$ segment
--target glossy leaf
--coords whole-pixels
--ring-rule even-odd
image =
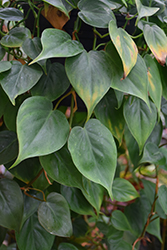
[[[31,92],[33,96],[44,96],[48,98],[49,100],[53,101],[59,97],[67,90],[70,85],[70,83],[68,79],[65,71],[64,66],[58,63],[52,63],[54,64],[49,64],[47,68],[47,75],[43,74],[43,75],[38,82],[32,89]]]
[[[162,152],[160,150],[156,144],[149,142],[145,145],[143,155],[139,163],[139,164],[143,163],[147,163],[147,162],[157,165],[161,165],[165,164],[166,161],[164,156]]]
[[[5,164],[13,160],[17,157],[18,151],[18,144],[17,137],[15,133],[11,131],[7,131],[1,131],[0,134],[0,165],[3,164]]]
[[[19,186],[15,181],[7,179],[0,179],[0,209],[1,213],[0,220],[0,225],[4,227],[12,229],[18,231],[20,230],[20,227],[23,214],[23,196]]]
[[[30,157],[46,155],[58,150],[66,143],[69,131],[69,125],[64,114],[56,110],[52,110],[52,104],[49,100],[44,97],[33,97],[26,99],[20,107],[17,118],[17,131],[19,143],[19,153],[18,157],[16,161],[11,168],[15,166],[23,160]]]
[[[58,193],[52,192],[47,196],[47,200],[46,202],[42,202],[38,209],[38,218],[41,225],[51,234],[52,234],[63,237],[67,237],[71,236],[72,232],[72,227],[70,215],[70,211],[67,203],[64,197]]]
[[[89,180],[83,176],[82,175],[83,188],[81,190],[83,194],[85,197],[89,202],[96,210],[96,211],[98,215],[101,207],[102,201],[103,203],[104,188],[100,185]]]
[[[71,131],[68,143],[68,146],[72,156],[74,163],[80,172],[87,178],[96,183],[98,183],[105,187],[112,198],[112,192],[111,188],[113,179],[115,174],[117,153],[115,144],[114,140],[110,131],[96,119],[90,119],[86,124],[84,128],[78,126],[73,128]]]
[[[59,244],[58,249],[59,250],[78,250],[78,248],[73,245],[69,243],[67,243],[63,242]]]
[[[123,69],[121,60],[115,48],[112,43],[109,43],[106,48],[106,52],[110,55],[111,61],[110,63],[112,72],[111,87],[114,89],[127,93],[131,95],[136,96],[143,100],[149,105],[148,96],[148,82],[147,69],[144,61],[140,55],[138,55],[137,61],[135,65],[127,77],[123,80],[121,80],[121,79],[123,75]]]
[[[150,55],[147,54],[144,59],[146,63],[148,76],[149,84],[148,90],[150,95],[158,110],[160,112],[161,101],[162,89],[161,80],[160,76],[159,71],[156,64]]]
[[[142,19],[141,18],[146,16],[147,17],[154,15],[159,9],[160,8],[155,7],[151,7],[145,6],[142,4],[140,0],[135,0],[138,13],[137,21],[138,20]]]
[[[141,152],[145,143],[152,131],[156,123],[157,114],[155,106],[152,102],[150,102],[151,112],[148,107],[143,101],[139,99],[134,97],[133,100],[131,97],[125,102],[124,107],[124,116],[129,129],[134,137],[138,143],[140,151],[141,154]]]
[[[132,230],[128,221],[126,217],[123,212],[120,211],[120,210],[116,210],[112,212],[111,223],[115,228],[121,231],[130,231]]]
[[[140,196],[134,187],[130,182],[125,179],[119,178],[115,178],[113,182],[112,193],[113,191],[113,196],[114,200],[121,202],[126,202],[134,199]]]
[[[10,167],[12,166],[13,162],[11,163],[5,164],[5,166],[11,173],[12,174],[18,179],[24,182],[24,183],[28,183],[34,178],[35,178],[41,169],[42,168],[39,162],[39,159],[37,158],[29,158],[31,159],[27,159],[18,164],[16,167],[9,170]],[[24,168],[24,172],[23,170]]]
[[[0,43],[0,60],[2,60],[4,58],[5,54],[5,50],[1,45]]]
[[[58,151],[57,151],[52,154],[40,157],[40,161],[43,167],[47,173],[51,178],[57,182],[67,186],[82,188],[82,176],[80,172],[77,169],[72,161],[71,156],[67,148],[65,147],[63,147],[63,148]]]
[[[71,58],[67,58],[65,66],[67,74],[73,87],[84,102],[88,110],[88,119],[91,115],[95,107],[109,89],[110,85],[111,85],[112,73],[110,66],[110,59],[107,53],[103,51],[91,51],[88,53],[85,51],[81,54]]]
[[[162,65],[163,65],[166,63],[167,51],[167,39],[166,35],[162,29],[158,26],[154,24],[154,25],[145,24],[144,27],[143,31],[144,33],[144,37],[150,49],[159,63]]]
[[[6,61],[1,61],[0,64],[0,73],[5,72],[3,71],[8,71],[12,66],[10,62]]]
[[[118,139],[119,143],[120,145],[122,141],[123,132],[124,134],[124,129],[125,121],[123,115],[123,108],[117,108],[118,104],[114,91],[111,89],[110,89],[100,102],[97,105],[95,109],[95,114],[98,119],[110,130],[113,135],[114,136]]]
[[[83,0],[79,1],[78,7],[80,10],[80,12],[78,14],[79,17],[86,23],[94,27],[103,28],[107,28],[108,26],[109,21],[112,20],[115,22],[116,22],[115,16],[114,15],[111,9],[117,8],[115,7],[117,6],[113,3],[115,2],[110,2],[106,0],[96,0],[96,4],[94,4],[94,0]]]
[[[16,47],[20,47],[27,38],[31,38],[31,33],[29,29],[22,27],[16,27],[12,29],[11,29],[8,34],[3,37],[2,38],[0,42],[3,46],[14,48]]]
[[[122,61],[124,70],[123,79],[127,77],[127,76],[135,65],[137,61],[138,50],[135,43],[127,32],[121,28],[117,28],[117,27],[114,21],[110,21],[109,26],[109,33],[112,41],[115,46],[120,57]]]
[[[20,21],[24,18],[23,13],[19,10],[15,8],[9,7],[7,8],[0,8],[0,19],[1,19],[9,21]]]
[[[74,56],[81,53],[84,49],[82,45],[82,44],[77,41],[71,40],[71,38],[69,34],[61,30],[55,29],[45,29],[42,34],[41,41],[43,49],[41,53],[34,59],[32,63],[39,61],[43,59],[46,59],[54,57],[69,57]],[[56,43],[56,47],[55,45]]]
[[[41,41],[39,37],[34,37],[33,39],[27,38],[22,45],[22,48],[25,53],[32,59],[34,59],[40,54],[42,50],[42,46]],[[37,62],[44,70],[45,72],[46,70],[46,60],[42,60],[38,62]]]
[[[46,249],[50,250],[53,244],[55,236],[48,233],[40,224],[38,220],[37,213],[34,213],[33,215],[26,220],[20,232],[18,233],[16,233],[16,239],[18,246],[20,250],[27,250],[31,249],[32,250],[36,250],[40,248],[40,250],[44,250]]]
[[[85,198],[79,189],[73,187],[61,186],[61,193],[67,201],[71,210],[79,214],[84,215],[95,215],[94,212],[93,208],[90,204]]]
[[[167,98],[167,84],[166,80],[167,74],[167,66],[163,66],[158,63],[157,64],[159,71],[161,79],[162,87],[162,95],[166,100]]]
[[[160,218],[157,218],[157,217],[155,214],[152,218],[153,221],[149,224],[146,231],[150,234],[151,234],[157,237],[162,244],[161,230],[160,227]]]
[[[151,142],[157,145],[158,147],[161,141],[163,129],[162,121],[160,120],[161,121],[157,122],[152,132],[146,142],[146,143]]]
[[[12,68],[6,72],[1,73],[0,76],[0,80],[2,87],[7,94],[13,105],[15,105],[15,100],[17,96],[29,90],[35,85],[42,75],[42,71],[40,67],[38,65],[28,66],[26,64],[24,65],[17,61],[13,61],[12,64]]]
[[[167,196],[166,198],[167,187],[165,185],[161,185],[158,190],[158,198],[161,205],[166,215],[167,215]]]

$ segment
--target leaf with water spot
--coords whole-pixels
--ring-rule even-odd
[[[135,43],[127,32],[121,28],[117,28],[117,27],[114,21],[110,21],[109,26],[109,32],[111,39],[119,54],[123,64],[124,72],[123,78],[126,78],[127,76],[135,65],[137,61],[138,50]]]

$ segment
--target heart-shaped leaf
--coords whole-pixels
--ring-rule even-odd
[[[67,203],[64,197],[58,193],[52,192],[47,196],[47,200],[46,202],[42,202],[38,209],[38,218],[41,225],[51,234],[52,234],[63,237],[67,237],[71,236],[72,232],[72,227],[70,215],[70,211]]]
[[[12,131],[7,131],[7,130],[5,131],[1,131],[0,134],[0,165],[3,164],[5,164],[11,161],[17,157],[18,151],[18,143],[16,134]]]
[[[137,61],[138,50],[135,43],[127,32],[121,28],[117,28],[117,27],[114,21],[110,21],[109,26],[109,33],[112,41],[117,50],[122,61],[124,70],[123,79],[127,77],[127,76],[135,65]]]
[[[142,4],[140,0],[135,0],[138,13],[137,21],[141,19],[141,18],[146,16],[146,17],[154,15],[159,9],[160,8],[155,7],[151,7],[145,6]]]
[[[23,13],[18,9],[10,7],[6,8],[0,8],[0,19],[6,20],[9,21],[21,21],[24,17]]]
[[[117,110],[118,104],[114,90],[110,89],[100,102],[97,105],[95,109],[95,114],[98,119],[110,130],[113,135],[114,136],[118,139],[119,143],[120,145],[122,141],[123,132],[124,134],[124,129],[125,121],[123,115],[123,109],[122,107],[118,109]]]
[[[144,35],[144,37],[150,49],[159,63],[162,65],[163,65],[166,63],[167,51],[167,37],[164,31],[158,26],[154,24],[154,25],[145,24],[143,29]]]
[[[149,142],[145,145],[143,155],[139,163],[139,164],[143,163],[147,163],[147,162],[158,165],[162,165],[165,164],[166,160],[163,154],[160,150],[156,144]]]
[[[43,96],[47,97],[49,100],[53,101],[59,97],[67,90],[70,85],[70,83],[67,77],[64,66],[62,64],[56,63],[52,63],[54,64],[49,63],[47,66],[47,75],[43,74],[43,75],[38,82],[32,89],[31,91],[32,95]]]
[[[82,193],[79,189],[73,187],[61,186],[61,193],[65,198],[67,201],[71,210],[79,214],[84,215],[95,215],[94,212],[93,208],[90,204],[85,198]]]
[[[17,118],[17,132],[19,143],[19,153],[18,157],[16,161],[11,168],[15,166],[25,159],[30,157],[46,155],[58,150],[66,143],[69,132],[69,125],[65,116],[63,113],[57,110],[53,111],[52,108],[52,104],[49,100],[44,97],[31,97],[26,99],[20,107]]]
[[[94,27],[103,28],[107,28],[108,26],[109,21],[112,20],[115,22],[116,22],[115,16],[114,15],[111,9],[117,8],[115,7],[117,6],[113,3],[115,2],[110,2],[106,0],[96,0],[96,5],[94,1],[95,0],[83,0],[79,1],[78,7],[80,10],[80,12],[78,14],[79,17],[86,23]]]
[[[39,249],[42,250],[51,249],[52,246],[55,238],[55,236],[48,233],[40,224],[38,220],[37,213],[34,213],[33,215],[26,220],[20,232],[18,233],[16,233],[16,239],[18,246],[20,250],[35,250]]]
[[[120,178],[116,178],[115,180],[114,178],[112,190],[113,192],[113,198],[117,201],[122,202],[126,202],[134,199],[138,197],[139,197],[139,195],[135,188],[134,187],[130,182],[125,179]]]
[[[2,87],[7,94],[13,105],[15,105],[15,98],[19,95],[29,90],[35,85],[42,75],[43,72],[42,72],[41,68],[37,65],[28,66],[27,64],[23,65],[19,62],[17,61],[13,61],[12,64],[12,68],[6,72],[1,73],[0,76],[0,80]]]
[[[46,2],[53,6],[57,8],[64,13],[69,17],[69,13],[68,15],[69,12],[72,8],[70,4],[67,4],[69,3],[65,1],[67,0],[46,0],[43,2]],[[73,5],[73,0],[72,3]]]
[[[8,34],[3,37],[2,38],[0,42],[3,46],[15,48],[16,47],[21,47],[23,43],[27,38],[31,38],[31,34],[30,30],[24,27],[16,27],[12,29],[11,29]]]
[[[32,63],[45,59],[56,57],[69,57],[74,56],[81,53],[84,49],[82,45],[82,44],[77,41],[71,40],[71,38],[69,34],[61,30],[55,29],[45,29],[42,34],[41,41],[43,49],[39,56],[34,59],[31,63]]]
[[[72,161],[71,156],[67,148],[65,147],[62,148],[62,149],[46,156],[40,157],[40,161],[43,167],[47,173],[51,178],[57,182],[67,186],[82,188],[82,176],[80,172],[77,169]]]
[[[110,65],[110,58],[106,52],[102,51],[91,51],[88,53],[85,51],[81,54],[71,58],[67,58],[65,66],[67,74],[70,80],[70,81],[77,93],[82,99],[86,105],[88,111],[88,115],[87,119],[92,115],[93,110],[97,104],[102,98],[108,90],[111,84],[112,75],[112,71]]]
[[[112,182],[115,174],[117,153],[116,146],[114,140],[110,131],[96,119],[90,119],[86,124],[84,128],[77,126],[72,129],[69,137],[68,146],[72,156],[74,163],[80,172],[87,178],[96,183],[98,183],[105,187],[112,198]]]
[[[1,213],[0,220],[0,225],[4,227],[9,228],[14,230],[19,231],[20,229],[23,213],[23,196],[19,186],[15,181],[8,179],[0,179],[0,209]]]
[[[89,202],[96,210],[97,214],[99,214],[99,213],[103,199],[104,192],[104,188],[100,185],[96,183],[89,180],[83,176],[82,177],[82,181],[83,185],[82,192],[85,197]]]
[[[140,154],[142,150],[145,143],[152,131],[156,123],[157,115],[157,113],[155,105],[150,101],[150,105],[151,109],[150,111],[148,107],[141,99],[134,97],[130,97],[124,104],[124,116],[129,129],[132,134],[136,140],[139,146],[140,152]]]
[[[132,231],[132,230],[127,218],[126,217],[124,213],[119,210],[116,210],[112,212],[111,223],[115,228],[121,231]]]
[[[111,61],[110,63],[112,72],[111,87],[115,89],[131,95],[136,96],[140,98],[146,102],[148,106],[149,105],[148,94],[148,83],[147,68],[144,61],[140,55],[138,55],[137,61],[135,65],[127,77],[123,80],[121,80],[123,73],[122,63],[120,58],[113,44],[109,43],[106,48],[106,52],[110,55]]]
[[[160,75],[158,68],[156,64],[150,55],[147,54],[144,59],[146,63],[148,76],[149,84],[149,88],[148,86],[149,93],[159,112],[160,112],[161,102],[162,91],[162,87]]]
[[[10,62],[6,61],[1,61],[0,64],[0,73],[5,72],[3,71],[8,71],[12,66]]]

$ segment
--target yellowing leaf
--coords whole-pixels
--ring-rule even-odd
[[[124,72],[123,78],[126,78],[129,73],[136,63],[137,60],[138,50],[135,43],[134,42],[131,38],[126,31],[121,28],[117,28],[117,27],[114,21],[110,21],[109,26],[109,33],[112,41],[118,52],[123,64]]]

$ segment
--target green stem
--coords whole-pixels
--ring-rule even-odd
[[[97,45],[95,49],[93,50],[98,50],[99,47],[107,45],[105,44],[107,43],[102,43],[98,45]]]
[[[30,8],[27,13],[27,14],[24,19],[23,19],[15,24],[12,28],[13,29],[18,26],[27,19],[31,10],[31,8]]]
[[[74,97],[72,94],[71,101],[71,107],[70,118],[69,122],[70,126],[70,129],[72,127],[73,117],[74,113],[73,115],[74,105]]]
[[[71,7],[75,9],[76,7],[73,5],[67,0],[65,0]]]
[[[54,108],[55,111],[59,105],[63,99],[64,99],[71,94],[72,94],[72,91],[69,92],[60,99],[57,103]]]
[[[137,13],[131,17],[125,17],[126,20],[131,20],[137,16],[139,14]]]
[[[138,35],[136,36],[131,36],[132,39],[136,39],[142,36],[143,34],[143,32]]]
[[[0,36],[2,36],[2,37],[6,35],[5,33],[0,30]]]
[[[37,24],[36,22],[37,32],[37,37],[40,37],[40,28],[39,24],[41,11],[42,11],[43,7],[42,6],[39,10],[37,18]]]
[[[97,37],[95,33],[94,35],[93,48],[94,51],[96,47]]]
[[[100,34],[96,29],[97,28],[93,28],[93,32],[96,34],[102,39],[108,36],[110,34],[108,33],[107,33],[103,35]]]

